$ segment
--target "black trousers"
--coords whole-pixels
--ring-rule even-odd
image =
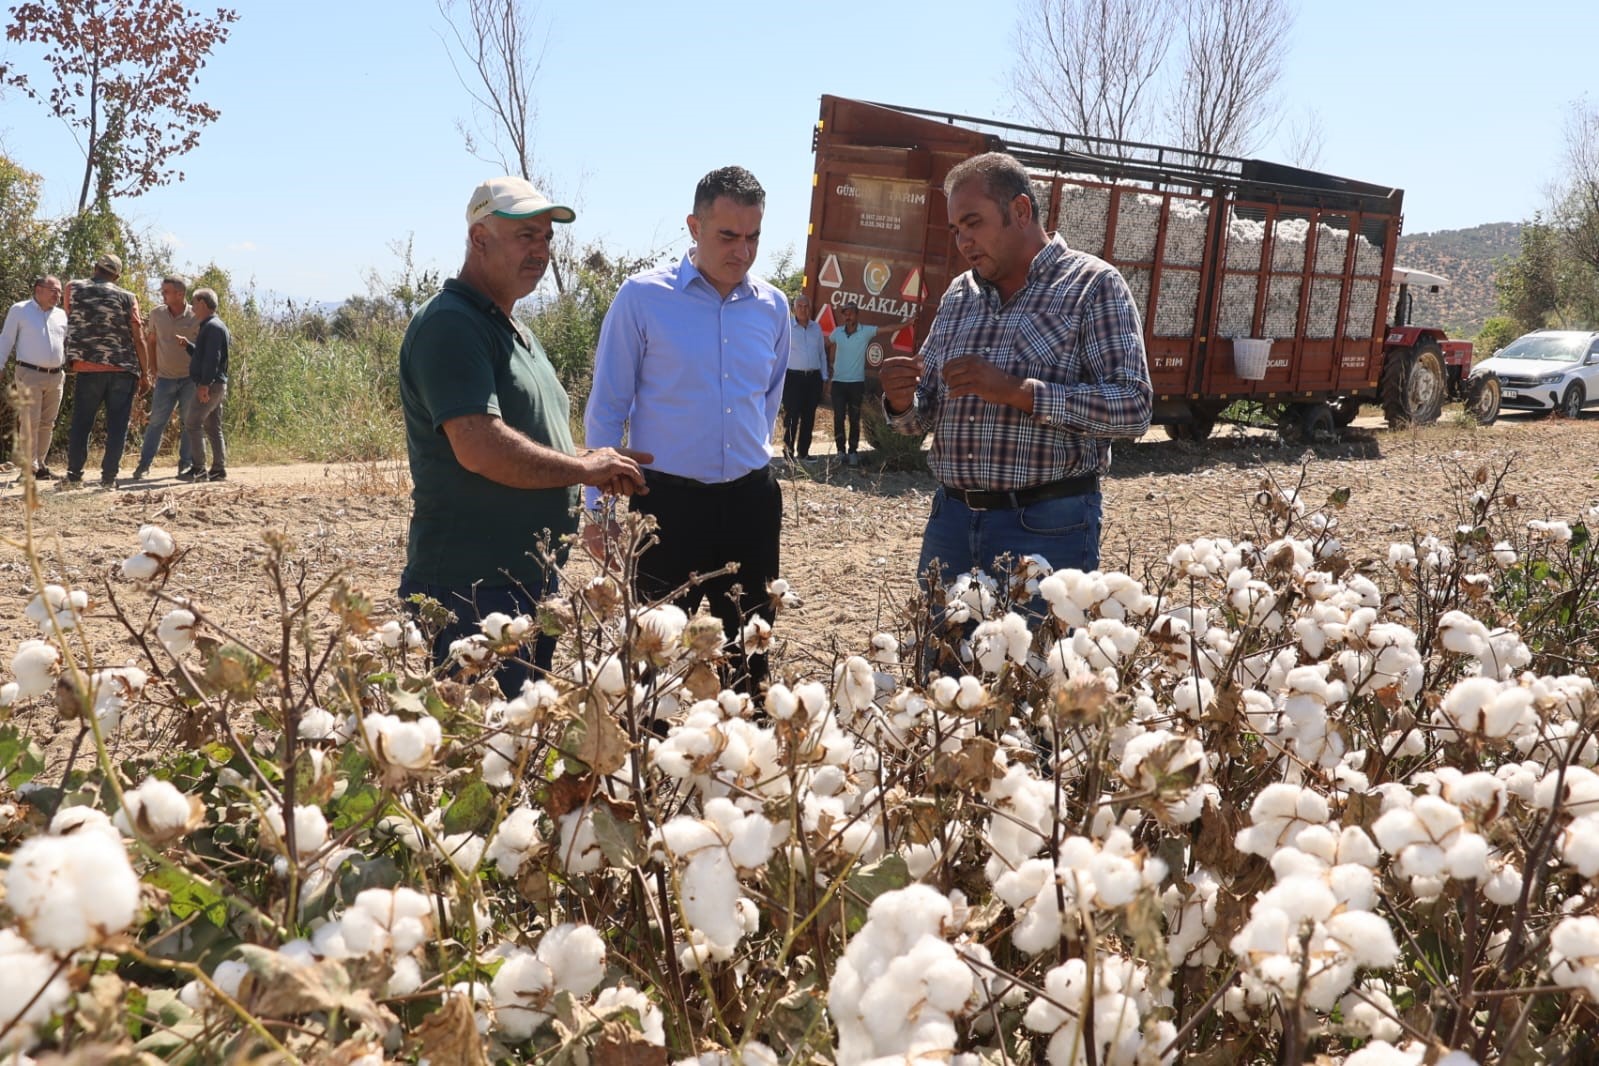
[[[692,574],[707,574],[734,562],[740,563],[737,574],[724,575],[689,587],[672,600],[691,616],[704,599],[732,641],[739,643],[744,623],[755,613],[772,621],[767,585],[779,575],[779,546],[782,509],[781,487],[771,467],[763,467],[729,483],[707,484],[646,469],[649,493],[630,497],[632,511],[656,516],[658,542],[640,556],[637,594],[650,602],[665,599],[690,581]],[[758,691],[768,672],[766,655],[735,655],[728,682],[752,694]]]
[[[865,390],[865,382],[840,382],[835,380],[831,385],[831,390],[836,450],[841,455],[846,453],[845,423],[847,417],[848,429],[847,453],[852,454],[858,453],[859,447],[862,406]]]
[[[823,383],[820,370],[788,370],[785,377],[783,398],[784,454],[807,458],[810,453],[816,412],[821,400]]]

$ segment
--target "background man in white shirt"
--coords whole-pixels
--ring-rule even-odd
[[[17,363],[16,381],[21,397],[16,443],[19,459],[31,463],[35,478],[47,480],[55,477],[45,463],[63,395],[67,315],[59,305],[63,285],[54,275],[34,279],[32,299],[15,303],[8,311],[0,331],[0,372],[14,352]]]

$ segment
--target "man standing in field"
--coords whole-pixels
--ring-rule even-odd
[[[885,327],[861,326],[859,322],[859,307],[857,301],[851,300],[842,307],[843,325],[833,330],[828,339],[832,375],[831,394],[836,451],[850,467],[859,465],[859,444],[862,403],[865,395],[867,354],[871,341],[880,335],[890,339],[899,331],[915,322],[913,318]],[[848,428],[846,453],[846,419]]]
[[[620,444],[626,429],[631,444],[654,454],[645,472],[649,495],[634,498],[632,510],[657,517],[657,543],[645,551],[638,562],[639,595],[653,602],[688,586],[675,602],[692,615],[703,599],[735,641],[754,614],[771,621],[767,584],[778,576],[782,500],[767,448],[779,408],[790,351],[790,314],[783,292],[749,273],[757,255],[765,193],[750,171],[727,166],[707,174],[698,184],[687,225],[695,245],[677,263],[636,274],[622,285],[603,322],[584,426],[590,444]],[[764,652],[734,663],[732,679],[755,692],[768,674]],[[693,576],[718,570],[735,563],[738,572],[696,584]],[[590,526],[590,549],[603,556],[603,528]]]
[[[218,303],[217,294],[207,287],[194,292],[191,304],[194,319],[198,324],[195,339],[186,345],[190,357],[189,378],[195,389],[195,398],[184,418],[184,434],[192,459],[190,470],[177,476],[184,481],[218,481],[226,479],[226,453],[220,413],[226,396],[231,336],[226,326],[216,314]],[[210,469],[206,469],[206,443],[208,438],[211,446]]]
[[[162,303],[153,309],[146,323],[146,342],[153,347],[156,372],[148,422],[138,463],[132,475],[133,480],[140,480],[147,475],[159,450],[165,430],[176,409],[180,428],[178,474],[180,478],[189,473],[193,466],[188,435],[183,431],[196,396],[196,387],[190,376],[190,360],[186,345],[197,337],[199,322],[188,306],[186,280],[176,276],[167,276],[160,285]]]
[[[941,583],[974,567],[992,571],[996,556],[1040,554],[1056,568],[1097,569],[1102,502],[1099,479],[1109,468],[1112,437],[1140,437],[1151,423],[1152,393],[1139,318],[1123,277],[1105,261],[1068,248],[1061,236],[1045,234],[1026,169],[1010,155],[989,152],[956,165],[945,180],[949,224],[958,248],[972,268],[952,281],[918,357],[892,356],[881,367],[885,412],[894,427],[906,432],[934,431],[929,464],[939,484],[924,535],[918,571]]]
[[[34,279],[32,299],[15,303],[8,311],[0,331],[0,371],[14,353],[17,364],[15,380],[20,396],[17,442],[21,458],[31,461],[34,477],[44,481],[55,477],[45,464],[62,398],[66,355],[67,314],[57,305],[62,295],[61,281],[52,275]]]
[[[589,485],[610,493],[632,493],[645,487],[639,464],[650,456],[609,447],[578,453],[570,436],[568,399],[553,366],[533,335],[513,317],[514,304],[534,290],[548,267],[554,222],[569,223],[576,217],[569,208],[553,204],[525,179],[507,176],[482,183],[469,199],[466,261],[460,272],[420,309],[407,328],[400,352],[401,394],[413,491],[406,567],[398,590],[402,600],[419,595],[438,601],[457,617],[435,637],[434,664],[445,662],[451,642],[477,630],[480,618],[494,611],[514,616],[533,613],[539,600],[555,589],[555,571],[547,569],[539,542],[547,536],[551,553],[560,557],[559,539],[577,530],[572,485]],[[519,693],[530,672],[521,661],[506,660],[496,676],[508,697]],[[539,635],[531,652],[536,667],[550,669],[554,640]]]
[[[812,319],[809,298],[802,293],[792,301],[791,346],[783,393],[783,441],[785,457],[809,463],[816,411],[829,376],[827,342],[819,324]]]
[[[102,406],[105,410],[106,448],[101,467],[101,486],[114,489],[136,394],[150,389],[151,361],[146,347],[143,324],[136,296],[115,284],[123,271],[119,256],[107,252],[96,260],[90,280],[74,280],[68,285],[64,304],[68,319],[66,350],[75,379],[72,418],[68,439],[67,482],[74,484],[82,482],[92,428]]]

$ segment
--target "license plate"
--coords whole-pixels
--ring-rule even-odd
[[[1517,398],[1520,394],[1518,390],[1509,389],[1505,389],[1501,391],[1503,396],[1509,398]]]

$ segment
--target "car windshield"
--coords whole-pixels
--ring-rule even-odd
[[[1496,354],[1499,359],[1535,360],[1576,363],[1582,359],[1589,347],[1591,334],[1548,333],[1527,335],[1518,339]]]

